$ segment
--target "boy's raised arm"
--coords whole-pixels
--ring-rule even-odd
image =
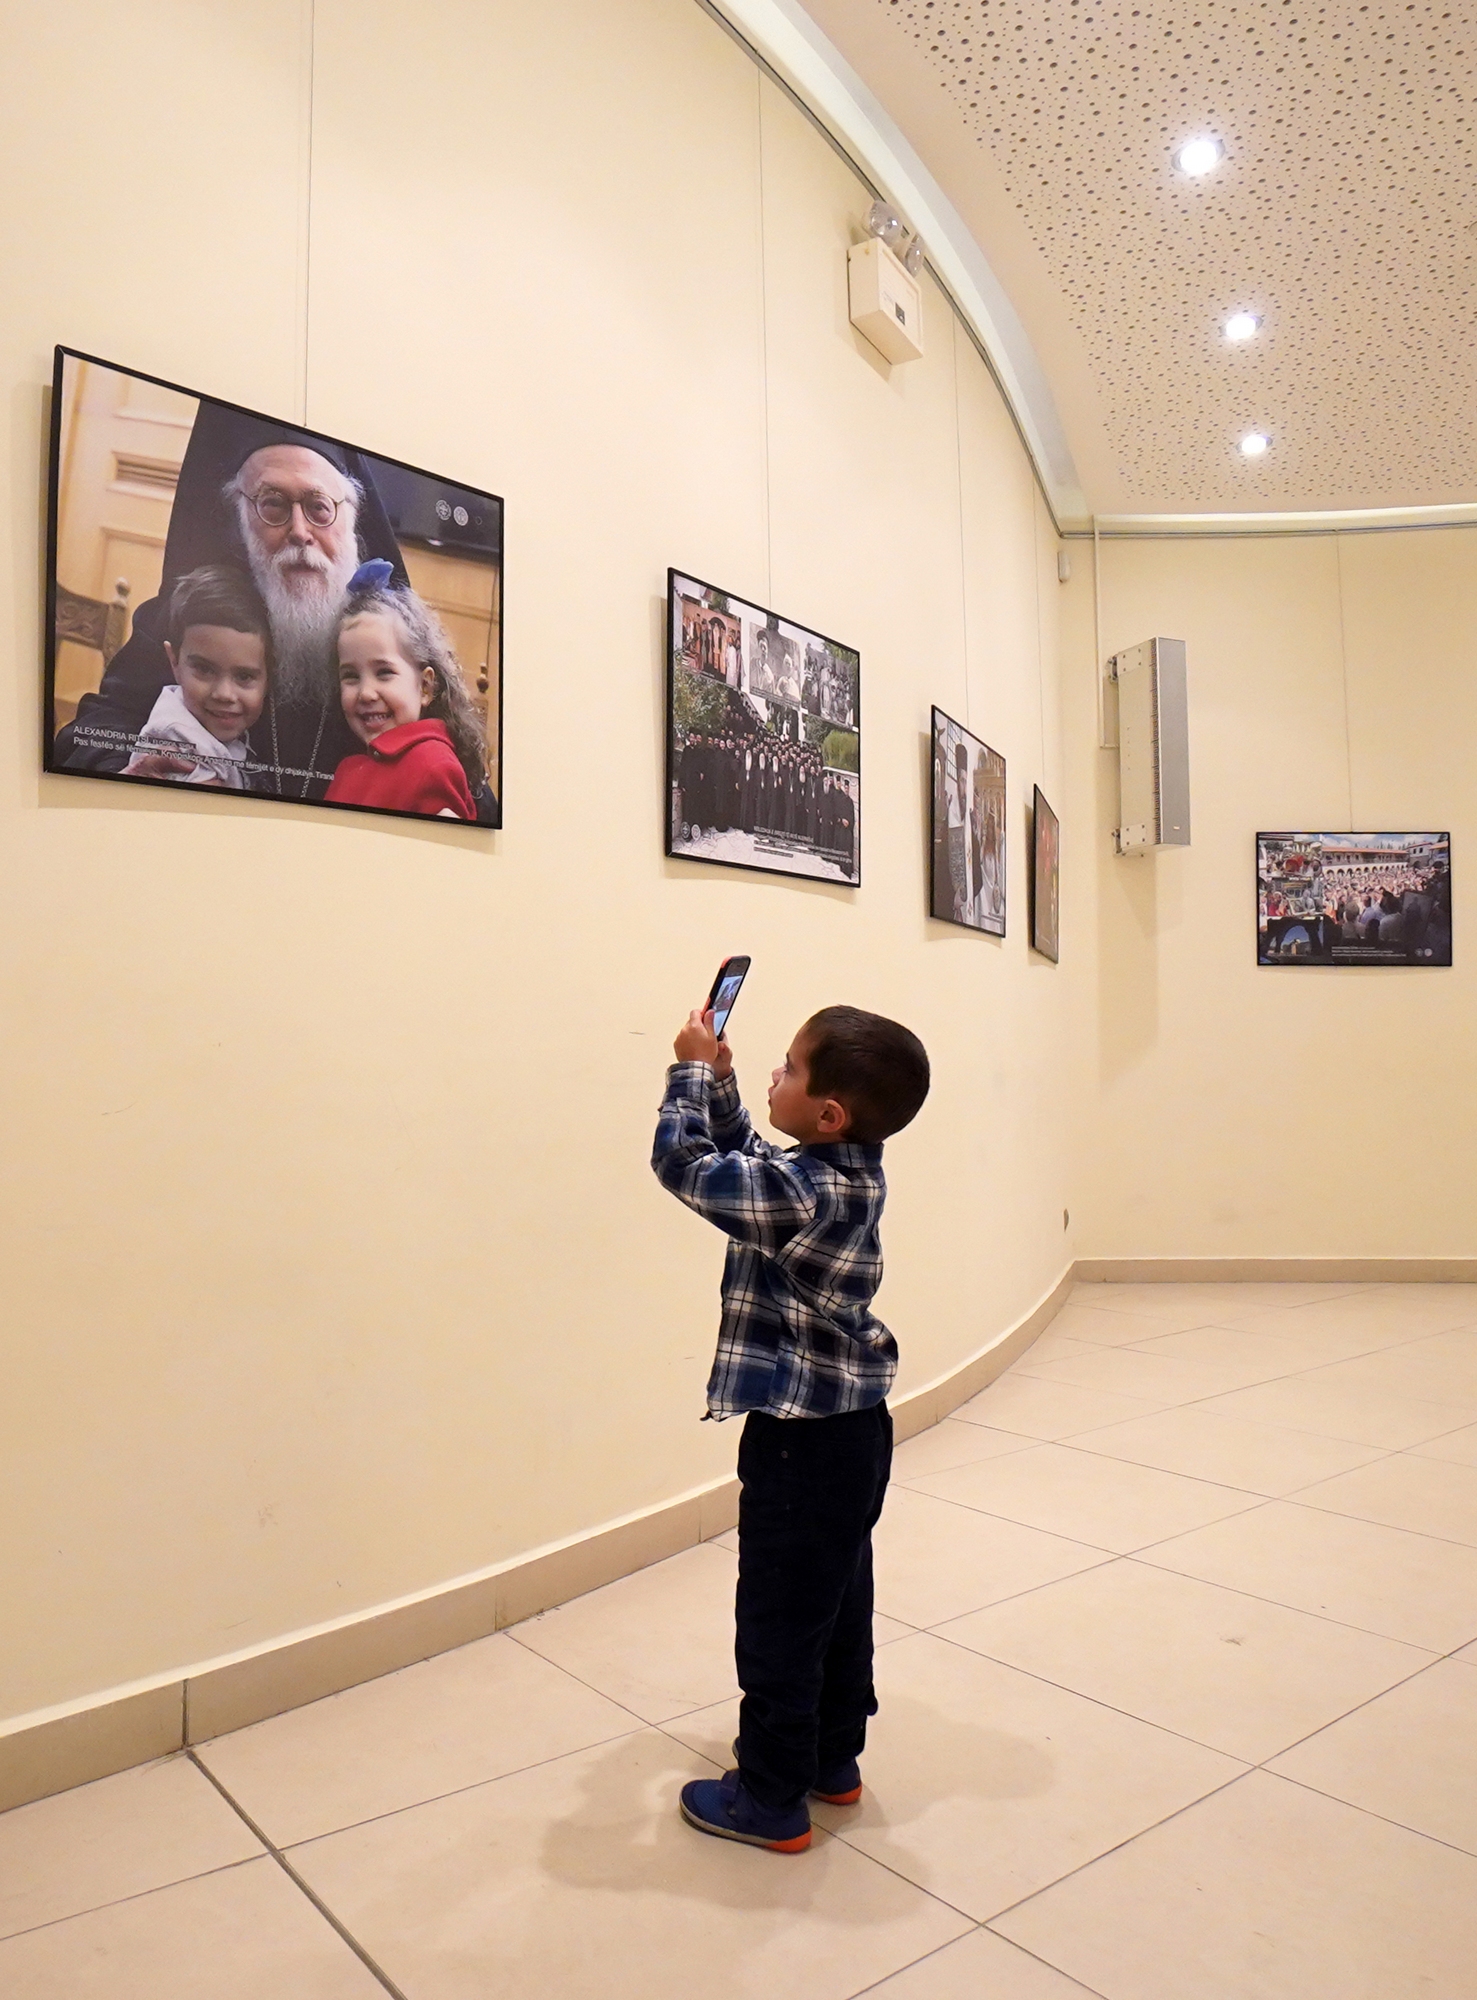
[[[813,1219],[817,1206],[815,1194],[787,1154],[777,1152],[753,1133],[727,1064],[721,1079],[716,1072],[723,1050],[700,1015],[694,1015],[676,1040],[677,1061],[669,1069],[653,1147],[652,1167],[664,1188],[733,1237],[773,1253]],[[719,1131],[726,1138],[743,1130],[742,1146],[720,1144]]]
[[[777,1150],[755,1133],[751,1119],[742,1102],[736,1078],[731,1067],[725,1072],[715,1072],[715,1079],[709,1095],[709,1113],[712,1136],[720,1151],[741,1153],[764,1159]]]

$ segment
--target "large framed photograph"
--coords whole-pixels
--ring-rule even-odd
[[[1032,826],[1033,844],[1031,879],[1031,942],[1034,949],[1054,963],[1059,962],[1059,924],[1060,896],[1059,881],[1060,839],[1059,820],[1038,786],[1034,787]]]
[[[288,423],[59,346],[52,404],[44,763],[51,772],[433,819],[501,826],[502,563],[504,503],[496,496]]]
[[[860,881],[860,674],[857,650],[676,570],[668,570],[668,743],[666,852],[670,855],[856,886]]]
[[[1449,832],[1275,833],[1257,833],[1258,963],[1262,965],[1383,966],[1448,967],[1452,962],[1452,918]]]
[[[931,860],[931,916],[1000,937],[1006,935],[1006,766],[1004,757],[934,705],[932,712]]]

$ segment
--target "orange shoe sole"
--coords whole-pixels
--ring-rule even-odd
[[[810,1796],[818,1802],[830,1805],[851,1805],[857,1803],[862,1796],[863,1786],[858,1784],[855,1788],[843,1793],[828,1793],[813,1789]]]

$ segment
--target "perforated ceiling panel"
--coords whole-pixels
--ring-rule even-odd
[[[1313,5],[1312,0],[1165,0],[1133,7],[1115,0],[873,0],[936,69],[955,113],[990,151],[1087,347],[1100,381],[1104,422],[1135,507],[1172,510],[1394,504],[1477,498],[1477,195],[1473,120],[1477,83],[1477,6],[1396,0]],[[1213,174],[1192,181],[1173,164],[1180,145],[1201,133],[1219,137],[1226,154]],[[1261,332],[1244,348],[1227,344],[1221,326],[1236,309],[1261,315]],[[1237,440],[1253,429],[1273,439],[1262,461],[1243,459]]]

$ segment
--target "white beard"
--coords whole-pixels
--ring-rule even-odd
[[[333,693],[329,667],[333,652],[336,624],[346,596],[348,583],[358,565],[357,549],[353,545],[334,563],[315,546],[282,548],[274,556],[266,554],[243,521],[244,536],[252,575],[268,611],[273,640],[275,697],[287,703],[317,704]],[[288,582],[287,571],[304,580]]]

